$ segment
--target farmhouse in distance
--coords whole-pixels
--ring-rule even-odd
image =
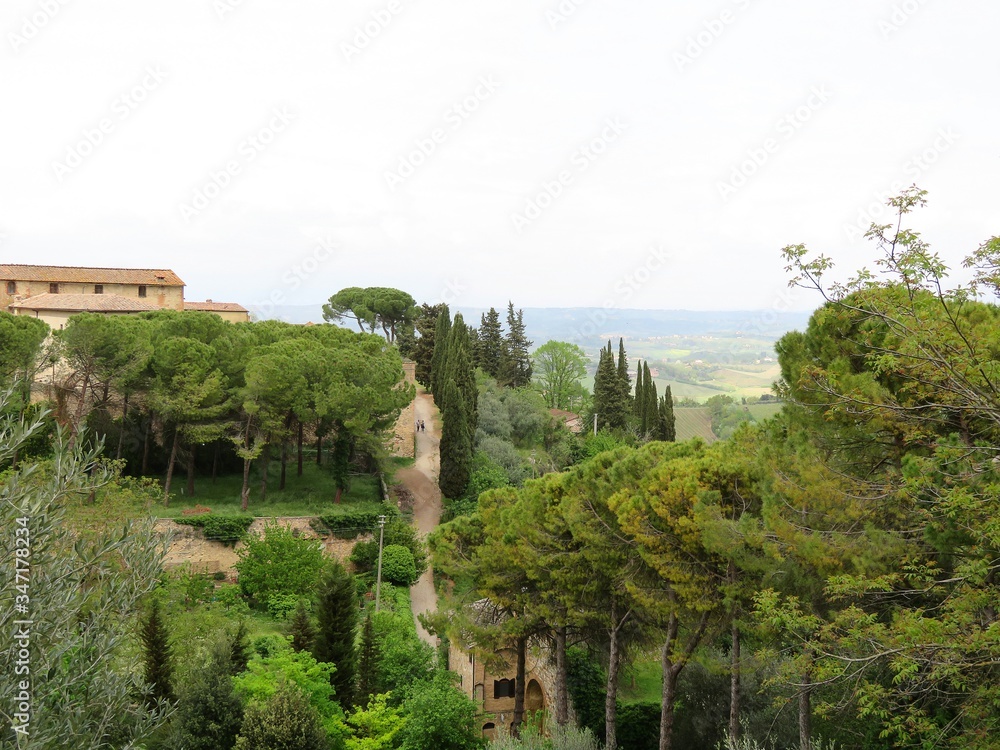
[[[163,309],[204,311],[214,313],[231,323],[249,321],[249,311],[237,303],[211,301],[195,302],[184,300],[184,283],[172,270],[160,269],[78,267],[18,264],[0,264],[0,308],[16,315],[26,315],[44,320],[54,330],[61,329],[72,315],[82,312],[105,314],[128,314]]]

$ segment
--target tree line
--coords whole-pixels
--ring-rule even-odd
[[[825,295],[806,332],[792,332],[778,342],[784,412],[762,424],[742,424],[730,439],[709,447],[698,441],[614,448],[560,473],[482,494],[475,512],[442,525],[429,541],[436,570],[450,582],[451,602],[438,627],[466,648],[487,652],[507,647],[516,655],[517,685],[523,685],[526,650],[547,643],[556,665],[555,719],[567,721],[567,645],[583,644],[604,664],[605,676],[604,746],[617,747],[618,686],[623,668],[638,654],[656,652],[662,676],[658,748],[674,747],[677,714],[698,710],[677,701],[680,682],[693,663],[714,662],[728,674],[728,727],[706,728],[703,747],[741,739],[754,696],[745,694],[748,683],[791,709],[748,740],[815,747],[818,733],[844,747],[993,747],[1000,724],[1000,630],[997,626],[1000,472],[996,458],[1000,427],[995,345],[1000,311],[976,296],[1000,293],[1000,237],[987,241],[964,261],[974,276],[970,285],[947,288],[947,268],[905,220],[926,198],[915,188],[892,200],[901,224],[874,227],[868,235],[881,247],[881,277],[864,270],[848,283],[824,285],[832,262],[796,244],[783,250],[795,281]],[[617,367],[608,346],[603,355],[602,392],[624,401],[622,346]],[[525,722],[523,690],[515,692],[514,731]]]
[[[412,400],[413,388],[402,383],[402,361],[398,351],[379,336],[353,332],[334,326],[296,326],[275,321],[231,324],[210,313],[161,311],[125,316],[78,314],[48,339],[44,324],[33,319],[0,314],[0,332],[7,332],[3,375],[10,383],[16,375],[23,389],[42,368],[52,367],[50,391],[56,419],[76,435],[89,425],[91,433],[106,440],[106,453],[125,460],[132,474],[149,474],[153,450],[158,447],[165,465],[164,500],[169,501],[177,466],[187,466],[189,495],[194,491],[195,462],[199,451],[213,451],[213,474],[221,455],[236,459],[242,467],[241,505],[246,510],[250,501],[250,467],[255,460],[261,464],[260,499],[266,497],[268,466],[276,457],[280,462],[280,483],[283,488],[288,464],[294,456],[297,474],[302,474],[305,435],[315,440],[316,461],[323,461],[324,440],[329,440],[330,464],[337,478],[338,495],[346,487],[348,462],[357,449],[380,456],[383,433],[394,424],[402,408]]]

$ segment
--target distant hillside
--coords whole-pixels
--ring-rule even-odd
[[[718,440],[712,430],[711,421],[709,409],[705,407],[678,407],[674,409],[675,418],[676,440],[681,442],[698,436],[710,445]],[[753,404],[743,407],[751,416],[754,421],[763,421],[778,414],[782,408],[782,404],[777,402]]]
[[[524,317],[528,337],[538,346],[550,340],[571,341],[589,349],[609,338],[639,339],[670,336],[722,336],[745,335],[773,341],[788,331],[805,328],[810,313],[776,313],[772,311],[715,311],[650,310],[588,308],[524,308]],[[259,318],[284,320],[291,323],[322,322],[322,304],[269,306],[250,310]],[[484,308],[463,308],[452,310],[462,313],[468,323],[478,326]]]

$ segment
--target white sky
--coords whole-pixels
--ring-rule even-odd
[[[812,308],[817,301],[804,293],[788,303],[779,248],[802,241],[854,268],[873,254],[865,241],[845,230],[888,189],[916,182],[930,191],[931,206],[917,218],[925,235],[952,264],[1000,229],[998,104],[1000,3],[995,0],[501,0],[283,0],[4,0],[0,6],[0,256],[9,262],[170,267],[187,282],[187,298],[301,304],[320,302],[344,286],[396,285],[423,301],[445,300],[460,306],[596,306],[705,309]],[[228,164],[239,169],[201,210],[184,209]],[[720,187],[755,150],[763,166],[725,198]],[[402,179],[386,179],[427,138],[434,151]],[[516,220],[539,195],[546,206],[535,219]],[[97,147],[86,143],[105,119]],[[928,165],[910,161],[927,151]]]

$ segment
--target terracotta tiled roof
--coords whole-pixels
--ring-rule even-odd
[[[214,302],[210,300],[203,302],[194,302],[184,301],[184,310],[206,311],[213,312],[230,312],[249,313],[247,309],[237,303],[219,302]]]
[[[126,284],[172,286],[184,286],[184,282],[171,270],[163,269],[99,268],[89,267],[72,267],[16,264],[0,264],[0,281],[29,281],[108,284]]]
[[[40,311],[93,312],[140,312],[161,309],[141,299],[134,299],[112,294],[51,294],[47,293],[33,296],[11,304],[10,309],[23,309]]]

